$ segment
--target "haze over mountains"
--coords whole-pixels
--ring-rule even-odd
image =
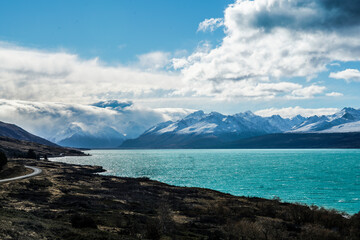
[[[323,133],[337,133],[360,132],[360,111],[352,108],[345,108],[335,114],[327,116],[321,116],[303,117],[299,115],[292,118],[283,118],[279,115],[275,115],[270,117],[263,117],[256,115],[249,111],[248,112],[231,115],[225,115],[215,112],[206,114],[202,111],[197,111],[178,121],[169,121],[158,124],[151,128],[135,139],[126,141],[120,146],[123,148],[204,148],[221,146],[225,147],[229,146],[238,147],[232,143],[244,139],[271,134],[277,134],[282,133],[289,137],[295,134],[314,133],[318,134]],[[314,135],[307,135],[313,139]],[[270,137],[265,141],[271,141]],[[288,139],[284,139],[281,141],[288,141]],[[306,142],[306,138],[301,140]],[[285,145],[280,147],[285,147],[286,143],[282,143]]]
[[[186,109],[158,109],[152,110],[133,107],[133,102],[122,102],[113,100],[100,102],[90,105],[78,105],[47,103],[34,103],[19,101],[8,101],[0,104],[0,110],[4,109],[11,113],[14,120],[10,123],[18,123],[28,131],[45,138],[41,138],[27,132],[23,129],[11,124],[0,123],[0,135],[17,139],[31,141],[49,145],[55,143],[62,146],[80,148],[191,148],[228,147],[255,146],[254,141],[263,146],[271,147],[267,142],[276,142],[274,138],[278,141],[277,147],[293,146],[297,147],[317,145],[304,145],[305,141],[312,142],[322,134],[332,133],[336,140],[347,138],[346,133],[360,132],[360,109],[345,108],[335,114],[327,115],[318,115],[306,117],[300,115],[290,118],[285,118],[278,115],[263,117],[249,111],[230,115],[226,115],[216,112],[207,113]],[[319,134],[317,135],[308,135],[300,141],[304,142],[299,145],[299,134]],[[291,145],[283,141],[294,141]],[[347,143],[338,147],[351,146]],[[242,139],[251,139],[247,143]],[[291,135],[294,140],[288,140]],[[32,124],[29,128],[25,124]],[[340,139],[338,134],[343,133]],[[352,135],[349,141],[356,135]],[[281,134],[286,134],[285,138]]]
[[[39,102],[0,99],[0,121],[16,124],[17,125],[36,135],[63,146],[87,148],[117,148],[126,138],[135,138],[142,134],[145,130],[158,123],[169,120],[176,120],[182,118],[195,110],[179,108],[162,108],[152,109],[138,106],[130,101],[125,101],[111,100],[98,102],[90,105],[65,103]]]

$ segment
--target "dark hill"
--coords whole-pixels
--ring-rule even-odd
[[[216,136],[208,135],[195,135],[193,136],[177,134],[147,135],[143,135],[136,139],[126,140],[119,148],[132,149],[159,149],[163,148],[184,149],[188,149],[229,148],[248,148],[252,149],[261,148],[338,148],[360,148],[360,135],[359,131],[354,133],[286,133],[270,134],[230,141],[223,141],[223,139]],[[222,137],[225,139],[230,139],[227,137]]]
[[[354,133],[295,133],[273,134],[266,135],[249,138],[240,140],[227,144],[222,147],[226,148],[254,148],[252,149],[261,148],[360,148],[360,135],[359,131]]]
[[[27,141],[41,144],[51,146],[57,146],[57,145],[47,140],[32,134],[21,128],[16,125],[2,122],[0,120],[0,136],[5,137],[7,137],[19,140],[23,140]]]
[[[6,153],[7,157],[26,157],[28,152],[30,149],[34,150],[35,154],[39,156],[57,157],[58,156],[81,156],[86,154],[78,150],[70,148],[66,148],[55,145],[56,146],[50,146],[32,142],[6,137],[0,137],[0,150]]]
[[[120,148],[136,149],[137,148],[152,148],[159,149],[163,148],[170,149],[174,148],[177,149],[184,149],[193,148],[197,149],[206,148],[217,148],[220,146],[225,146],[227,144],[239,139],[244,138],[242,135],[234,133],[234,134],[229,133],[216,135],[212,134],[183,134],[165,133],[160,135],[154,134],[146,134],[142,135],[136,139],[129,139],[123,142]],[[243,134],[248,137],[256,134],[252,133],[247,134]]]

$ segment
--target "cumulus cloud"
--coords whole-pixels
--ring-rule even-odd
[[[208,31],[212,32],[218,28],[224,25],[223,19],[221,18],[209,18],[211,19],[206,19],[202,22],[199,24],[198,29],[197,31],[201,31],[205,32]]]
[[[360,71],[356,69],[346,69],[346,70],[338,72],[334,72],[330,73],[329,77],[332,78],[339,79],[343,79],[347,81],[347,82],[354,81],[360,82]]]
[[[136,67],[129,67],[120,65],[114,66],[109,66],[102,63],[97,58],[86,60],[80,58],[76,55],[64,52],[48,52],[24,48],[3,43],[0,43],[0,91],[4,99],[15,99],[39,101],[80,102],[87,103],[98,99],[117,98],[131,97],[136,98],[140,98],[149,96],[164,97],[158,94],[168,94],[180,87],[182,83],[177,75],[158,71],[154,71],[150,72]],[[147,55],[139,57],[141,64],[154,64],[155,68],[161,67],[165,62],[166,54],[160,53],[152,53]]]
[[[287,118],[291,118],[297,116],[295,115],[300,115],[304,117],[308,117],[316,115],[320,116],[323,115],[330,115],[335,113],[339,111],[339,109],[335,108],[302,108],[298,106],[294,107],[282,108],[272,108],[260,110],[255,112],[255,114],[256,114],[263,117],[268,117],[274,115],[279,115],[282,117]]]
[[[96,58],[90,59],[82,59],[78,55],[60,51],[43,51],[15,46],[0,42],[0,91],[3,99],[41,101],[89,103],[106,99],[131,99],[135,102],[168,98],[186,100],[198,98],[221,100],[237,98],[256,99],[269,99],[279,97],[286,99],[304,99],[319,96],[334,96],[339,94],[326,92],[326,83],[311,83],[307,81],[316,77],[318,73],[325,71],[332,64],[360,60],[360,45],[358,38],[360,31],[359,3],[348,0],[255,0],[239,0],[227,7],[222,18],[208,18],[199,24],[198,31],[214,31],[218,26],[223,28],[225,36],[219,45],[213,46],[207,42],[201,42],[193,53],[176,52],[172,53],[156,51],[137,56],[137,61],[130,65],[107,65]],[[360,81],[359,71],[354,69],[336,73],[331,73],[329,77],[342,78],[348,81]]]
[[[245,19],[240,19],[247,21],[247,25],[257,28],[261,28],[268,31],[278,27],[305,30],[333,30],[337,28],[347,28],[357,26],[360,22],[360,3],[352,0],[300,0],[296,1],[290,0],[281,0],[275,1],[265,0],[260,0],[256,6],[257,7],[256,12],[249,11],[250,13],[249,18]],[[246,1],[240,1],[245,6],[250,6]]]
[[[53,141],[57,142],[71,135],[80,128],[84,132],[93,134],[100,132],[109,127],[125,135],[129,138],[133,138],[138,136],[150,127],[160,122],[171,120],[176,120],[189,114],[194,111],[187,109],[152,109],[139,107],[129,102],[114,101],[100,102],[92,105],[88,105],[64,103],[36,102],[13,100],[0,100],[0,121],[13,123],[33,133]]]
[[[360,60],[360,45],[358,39],[360,32],[360,13],[359,9],[360,3],[348,0],[317,0],[313,1],[305,0],[294,1],[290,0],[258,0],[254,1],[246,0],[239,0],[229,6],[225,11],[223,23],[226,35],[221,44],[206,51],[196,51],[186,58],[176,59],[174,67],[180,69],[188,86],[182,92],[194,92],[198,95],[202,95],[235,97],[252,95],[259,97],[277,96],[284,94],[291,98],[308,98],[318,94],[324,94],[325,86],[300,84],[295,90],[292,78],[301,77],[309,80],[316,77],[318,73],[327,70],[326,66],[335,61],[343,62]],[[259,90],[264,83],[276,87],[253,93],[244,93],[243,88]],[[214,21],[205,20],[201,25],[201,29],[207,29],[207,26],[213,26]],[[290,86],[288,89],[284,89],[279,93],[277,84]]]

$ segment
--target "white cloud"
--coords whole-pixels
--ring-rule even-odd
[[[157,70],[165,68],[165,67],[171,63],[170,56],[171,54],[168,52],[155,51],[137,56],[138,58],[138,63],[137,63],[140,68],[147,70]]]
[[[286,95],[290,98],[310,98],[324,93],[325,86],[313,85],[301,85],[298,80],[299,88],[278,92],[276,88],[268,88],[264,91],[260,91],[262,84],[288,85],[294,77],[302,77],[308,80],[315,77],[321,72],[327,70],[326,66],[335,61],[355,61],[360,60],[360,45],[358,39],[360,32],[358,12],[353,9],[358,9],[359,5],[347,0],[343,7],[342,1],[334,0],[335,4],[331,4],[327,1],[259,0],[254,1],[246,0],[238,0],[226,9],[223,22],[226,34],[221,44],[207,51],[196,51],[186,58],[178,59],[174,61],[174,67],[181,70],[189,88],[181,89],[183,93],[192,92],[198,95],[205,95],[223,98],[227,97],[252,96],[268,98],[270,96]],[[207,29],[213,21],[206,20],[201,25],[201,29]],[[347,16],[353,16],[352,20]]]
[[[267,117],[274,115],[279,115],[285,118],[291,118],[299,114],[305,117],[308,117],[316,115],[320,116],[323,115],[330,115],[335,113],[340,110],[336,108],[302,108],[298,106],[294,107],[282,108],[272,108],[260,110],[254,113],[260,116]]]
[[[206,19],[202,22],[199,24],[197,32],[198,31],[204,31],[202,32],[208,31],[212,32],[218,28],[224,25],[223,19],[221,18],[209,18],[211,19]]]
[[[109,98],[122,98],[126,97],[139,98],[150,96],[155,98],[165,96],[182,86],[179,76],[174,74],[154,71],[150,72],[133,67],[128,67],[120,65],[114,66],[108,66],[101,63],[97,58],[88,60],[81,59],[76,55],[63,52],[48,52],[31,49],[22,48],[4,43],[0,43],[0,87],[1,97],[7,99],[16,99],[38,101],[79,102],[86,103]],[[166,61],[166,53],[157,52],[138,57],[142,64],[148,66],[151,64],[156,68],[163,66]]]
[[[184,109],[151,109],[132,105],[131,102],[112,102],[96,104],[100,107],[78,104],[22,101],[16,100],[0,100],[0,121],[13,123],[33,133],[53,141],[59,141],[65,137],[71,135],[73,127],[80,127],[83,131],[91,133],[98,133],[105,128],[110,127],[125,135],[130,138],[136,137],[155,124],[165,121],[178,119],[191,113],[194,110]]]
[[[300,98],[298,99],[304,98],[309,99],[307,98],[312,98],[316,95],[322,94],[326,89],[326,87],[322,86],[314,85],[313,85],[306,87],[297,89],[293,91],[292,92],[290,96],[287,97],[292,98]]]
[[[326,83],[310,83],[301,78],[311,79],[334,63],[360,60],[360,44],[358,38],[360,31],[359,4],[349,0],[313,0],[276,0],[238,0],[226,9],[223,18],[209,18],[200,23],[198,31],[212,31],[222,25],[226,35],[218,46],[212,46],[207,42],[201,42],[198,48],[189,56],[181,50],[173,53],[157,51],[139,55],[138,61],[130,66],[119,65],[109,66],[97,59],[82,59],[77,55],[61,51],[55,52],[43,51],[15,46],[0,42],[0,90],[2,98],[49,102],[90,103],[99,100],[125,98],[139,102],[148,100],[156,105],[159,99],[166,101],[170,98],[182,103],[197,98],[202,98],[204,103],[210,100],[228,100],[236,98],[242,100],[282,98],[287,99],[304,99],[319,96],[340,96],[340,93],[326,93]],[[360,81],[359,71],[354,69],[336,73],[331,73],[330,77],[339,77],[352,81]],[[170,65],[177,71],[170,71]]]
[[[331,93],[327,93],[326,96],[333,97],[338,97],[343,96],[343,94],[338,92],[329,92]]]
[[[347,81],[347,82],[354,81],[360,81],[360,71],[356,69],[346,69],[346,70],[338,72],[333,73],[335,72],[330,73],[329,77],[332,78],[339,79],[343,79]]]
[[[161,113],[164,120],[165,121],[172,121],[181,119],[193,112],[196,111],[191,109],[177,108],[156,108],[153,110],[157,113]]]

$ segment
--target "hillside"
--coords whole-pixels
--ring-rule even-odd
[[[16,125],[2,122],[0,120],[0,136],[5,137],[13,138],[14,139],[23,140],[27,141],[41,144],[51,146],[57,146],[57,145],[45,139],[32,134],[21,128]]]
[[[63,156],[65,155],[70,156],[74,155],[78,156],[81,155],[85,155],[84,153],[78,150],[70,148],[66,148],[55,145],[56,146],[50,146],[28,141],[20,140],[15,139],[7,137],[0,137],[0,150],[6,153],[7,157],[24,157],[30,149],[34,150],[37,155],[42,156],[46,155],[49,157]]]

